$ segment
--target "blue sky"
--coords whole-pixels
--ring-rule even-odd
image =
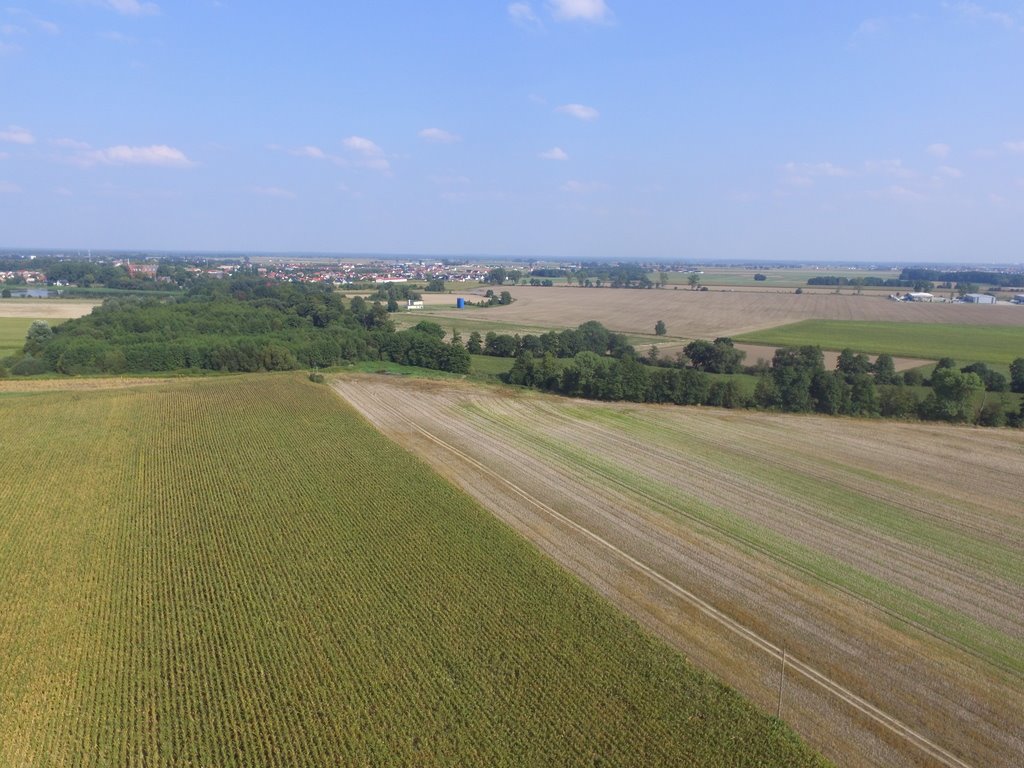
[[[12,0],[0,10],[0,246],[448,254],[504,254],[591,258],[1024,262],[1024,2],[753,2],[679,3],[650,0],[271,2],[260,0]]]

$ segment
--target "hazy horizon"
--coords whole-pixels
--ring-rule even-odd
[[[961,2],[860,3],[855,7],[741,2],[704,6],[606,0],[547,0],[470,4],[454,2],[295,6],[214,1],[180,4],[139,0],[40,0],[29,9],[0,8],[0,234],[9,242],[98,250],[402,255],[577,260],[631,260],[744,263],[1020,264],[1024,223],[1024,106],[1011,96],[1024,65],[1024,13],[1016,4]]]

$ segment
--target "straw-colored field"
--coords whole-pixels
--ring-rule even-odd
[[[80,317],[90,313],[99,302],[94,300],[87,300],[81,301],[61,299],[2,299],[0,303],[0,318],[27,318],[34,319],[39,318],[70,319]]]
[[[338,377],[334,386],[387,434],[422,456],[569,569],[771,713],[778,705],[782,649],[788,655],[781,713],[799,732],[843,766],[1020,766],[1024,760],[1024,513],[1020,500],[1020,469],[1024,462],[1024,432],[690,408],[589,403],[500,388],[363,375]]]
[[[504,324],[558,328],[573,327],[589,320],[598,320],[610,329],[627,333],[652,334],[657,320],[664,320],[670,337],[689,339],[734,335],[808,319],[837,320],[871,320],[893,322],[999,325],[1024,325],[1024,307],[1003,305],[992,306],[895,302],[876,295],[837,295],[829,293],[807,293],[799,295],[792,292],[665,289],[635,290],[625,289],[509,287],[515,302],[508,306],[478,310],[433,309],[428,312],[435,320],[441,317],[487,320]]]

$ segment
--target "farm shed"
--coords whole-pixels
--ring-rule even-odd
[[[931,302],[934,300],[933,294],[924,292],[910,292],[905,295],[904,300],[908,301]]]
[[[997,299],[993,296],[985,294],[969,293],[963,296],[963,301],[968,303],[983,304],[995,304]]]

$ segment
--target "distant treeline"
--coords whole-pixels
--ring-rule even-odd
[[[859,277],[833,276],[818,276],[807,279],[807,286],[853,286],[876,287],[915,287],[915,281],[892,278],[881,278],[873,276]]]
[[[385,306],[356,296],[348,302],[327,287],[298,284],[268,284],[256,278],[207,281],[180,299],[164,300],[136,297],[109,299],[87,316],[66,322],[52,329],[42,322],[33,323],[22,356],[6,362],[15,375],[54,372],[66,374],[135,373],[182,370],[241,371],[266,371],[331,366],[358,360],[384,360],[456,372],[468,372],[471,358],[462,344],[447,344],[432,324],[396,333]]]
[[[925,268],[905,268],[901,274],[901,280],[914,282],[920,280],[956,284],[970,283],[991,285],[1002,287],[1013,287],[1024,286],[1024,273],[1006,273],[978,270],[945,271]]]
[[[941,359],[928,381],[919,371],[896,373],[893,358],[883,353],[872,363],[867,356],[846,349],[840,354],[835,371],[825,369],[823,351],[815,345],[777,349],[770,365],[742,366],[744,354],[727,338],[691,342],[676,359],[659,358],[655,352],[638,359],[630,346],[602,347],[601,339],[611,333],[596,323],[584,324],[567,338],[578,338],[581,330],[594,341],[588,348],[570,355],[571,347],[558,343],[558,334],[527,338],[488,335],[483,348],[484,354],[515,355],[515,363],[505,378],[506,382],[588,399],[713,406],[874,417],[915,418],[960,422],[971,421],[984,426],[1019,425],[1024,421],[1024,404],[1018,409],[998,393],[1024,391],[1024,357],[1011,364],[1011,380],[980,362],[959,369],[951,359]],[[742,373],[757,376],[752,395],[736,378],[715,375]],[[997,394],[974,411],[974,393],[984,390]],[[921,386],[932,388],[922,395]]]

